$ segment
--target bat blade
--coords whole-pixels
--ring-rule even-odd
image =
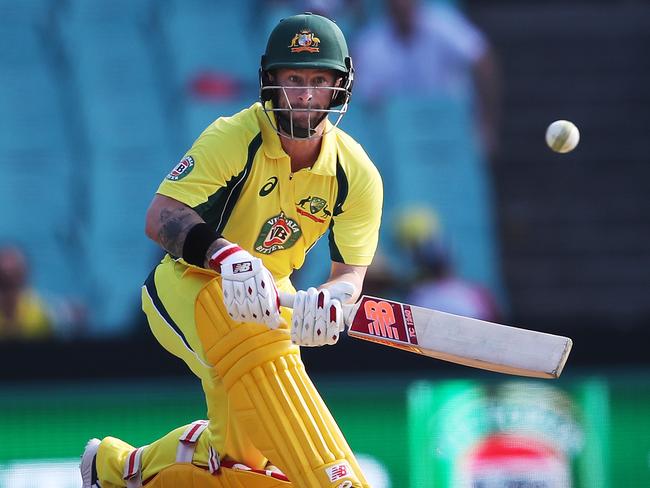
[[[543,378],[559,378],[572,346],[572,340],[566,337],[498,324],[386,300],[364,295],[358,303],[350,310],[348,336],[374,342],[443,360],[468,366],[507,374]]]

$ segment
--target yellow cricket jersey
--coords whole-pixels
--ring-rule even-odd
[[[259,102],[231,117],[220,117],[202,133],[184,157],[160,185],[158,193],[176,199],[191,207],[223,237],[262,259],[277,281],[287,278],[293,270],[302,267],[307,251],[329,230],[330,255],[333,261],[354,265],[370,265],[377,245],[383,196],[382,183],[378,172],[359,144],[338,128],[331,129],[329,120],[322,142],[321,152],[313,167],[292,173],[289,157],[282,148],[279,135],[272,128]]]

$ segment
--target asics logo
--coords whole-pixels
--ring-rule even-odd
[[[264,197],[271,193],[277,184],[279,179],[275,176],[273,176],[269,178],[269,179],[262,187],[259,191],[259,196]]]

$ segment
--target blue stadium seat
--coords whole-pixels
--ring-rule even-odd
[[[229,74],[243,81],[250,83],[256,83],[258,65],[265,46],[265,34],[249,27],[250,23],[249,2],[241,1],[174,0],[169,2],[168,8],[161,13],[163,31],[175,65],[178,87],[185,88],[189,80],[198,73],[206,69]]]
[[[134,21],[135,11],[130,22],[91,25],[83,22],[84,15],[63,17],[61,28],[67,55],[70,59],[76,88],[78,92],[86,136],[91,146],[92,155],[121,154],[132,152],[132,158],[148,159],[143,156],[153,152],[158,156],[162,153],[161,163],[170,158],[172,147],[167,113],[163,102],[164,97],[154,64],[151,48],[141,27]]]
[[[117,332],[131,320],[139,297],[140,286],[152,268],[159,249],[144,235],[145,214],[158,185],[174,163],[160,160],[162,156],[148,155],[138,158],[131,154],[118,155],[114,153],[96,156],[96,166],[91,175],[90,227],[86,243],[90,255],[97,256],[93,263],[92,278],[96,295],[100,299],[93,310],[95,322],[103,331]]]
[[[76,263],[83,258],[78,254],[79,248],[75,238],[75,227],[77,223],[70,201],[71,186],[73,165],[67,160],[51,156],[44,158],[29,157],[29,153],[25,153],[24,157],[0,155],[0,165],[3,169],[3,176],[0,182],[0,208],[4,209],[2,221],[0,225],[0,241],[14,242],[22,246],[30,258],[32,280],[38,290],[59,294],[75,293],[75,284],[73,279]]]
[[[65,15],[69,20],[75,24],[88,26],[88,28],[93,28],[99,25],[106,25],[113,26],[137,23],[145,23],[149,21],[153,13],[154,0],[65,0]]]
[[[0,240],[9,240],[23,245],[32,263],[32,278],[36,287],[44,292],[57,293],[70,293],[74,285],[70,271],[74,269],[79,249],[75,236],[78,222],[72,210],[71,196],[76,178],[67,137],[66,115],[62,105],[58,82],[52,71],[45,44],[37,27],[40,6],[44,7],[47,2],[28,1],[10,10],[5,1],[0,6],[0,13],[5,13],[12,22],[4,22],[0,28],[0,94],[0,163],[4,173],[0,181],[0,208],[5,209],[0,227]]]
[[[23,27],[30,25],[43,25],[47,19],[58,0],[0,0],[0,17],[4,25],[15,25]]]
[[[56,81],[44,63],[40,63],[12,65],[5,60],[1,61],[2,71],[0,78],[0,112],[3,116],[0,120],[0,146],[5,154],[19,154],[24,158],[28,159],[30,155],[41,156],[53,155],[62,156],[68,149],[64,110],[61,104],[60,92]]]
[[[61,28],[66,53],[69,58],[82,114],[85,136],[89,142],[88,179],[88,227],[83,244],[91,257],[101,253],[101,259],[94,259],[90,274],[90,294],[93,300],[92,320],[100,332],[108,334],[121,331],[133,318],[138,309],[140,286],[152,267],[158,249],[144,234],[145,213],[159,183],[173,166],[180,150],[171,143],[171,132],[160,81],[154,63],[153,49],[140,20],[146,19],[149,2],[134,2],[135,6],[127,7],[122,18],[111,20],[111,16],[118,14],[105,5],[100,10],[106,8],[106,19],[76,0],[72,9],[61,17]]]
[[[188,149],[193,142],[208,126],[218,118],[224,116],[232,116],[250,106],[255,101],[251,99],[238,99],[230,101],[214,102],[201,101],[188,97],[183,105],[184,118],[186,127],[184,141],[185,147],[179,148],[182,152]]]
[[[353,138],[359,143],[382,174],[383,177],[388,177],[391,165],[387,164],[386,142],[390,136],[386,131],[386,127],[380,122],[383,118],[384,114],[379,108],[372,108],[363,104],[358,100],[354,100],[354,94],[353,99],[349,106],[348,111],[342,119],[339,127]],[[335,120],[334,116],[330,116],[331,121]]]
[[[411,206],[424,205],[433,208],[439,214],[444,234],[450,241],[458,270],[462,276],[482,283],[498,293],[503,290],[498,266],[492,208],[493,204],[486,164],[479,149],[469,99],[433,98],[428,100],[404,98],[393,98],[386,102],[385,123],[389,134],[388,147],[392,169],[390,177],[385,179],[385,189],[388,199],[393,198],[385,217],[384,225],[393,223],[399,209]]]

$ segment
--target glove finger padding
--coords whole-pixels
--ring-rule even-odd
[[[330,345],[336,344],[339,338],[340,332],[344,330],[345,328],[343,319],[342,306],[340,301],[336,299],[331,299],[328,312],[327,344]]]
[[[269,327],[274,329],[278,327],[282,321],[280,317],[279,310],[280,304],[279,295],[272,276],[266,268],[262,268],[262,272],[255,276],[255,282],[258,295],[258,300],[254,303],[259,304],[259,309],[256,309],[256,315],[259,311],[263,320]]]
[[[222,287],[224,295],[224,303],[229,314],[233,320],[241,322],[253,322],[262,323],[273,329],[279,327],[282,322],[279,309],[279,296],[272,276],[259,258],[254,257],[247,252],[235,245],[229,245],[217,252],[210,260],[210,266],[214,269],[220,271],[222,276]]]
[[[295,295],[293,306],[292,320],[291,325],[291,339],[294,344],[301,344],[301,338],[302,328],[301,328],[305,305],[306,292],[302,291],[298,291]]]
[[[304,346],[318,346],[335,344],[338,340],[341,329],[343,325],[341,304],[339,300],[331,298],[328,289],[317,290],[310,287],[307,291],[298,291],[295,296],[294,303],[291,335],[294,343]]]
[[[301,343],[307,345],[318,345],[316,334],[317,318],[316,304],[319,293],[315,288],[308,288],[306,297],[302,327],[302,332]]]

